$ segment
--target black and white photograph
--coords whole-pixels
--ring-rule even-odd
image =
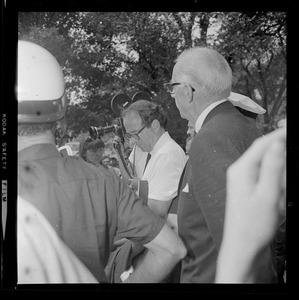
[[[299,93],[296,73],[289,76],[291,39],[288,9],[237,9],[205,8],[200,1],[194,0],[185,7],[169,7],[135,6],[129,2],[119,5],[100,0],[96,6],[80,5],[73,1],[51,10],[37,1],[32,5],[8,9],[9,0],[2,3],[4,18],[2,68],[3,87],[2,108],[2,185],[1,278],[3,291],[56,290],[110,292],[153,292],[221,294],[298,294],[294,273],[299,259],[292,260],[298,251],[298,225],[294,187],[288,185],[290,176],[297,183],[299,166],[295,156],[291,163],[296,173],[287,177],[287,156],[295,154],[299,147],[290,146],[289,133],[295,128],[290,125],[292,110],[287,102],[287,94],[296,102],[298,96],[291,95],[291,84]],[[10,33],[4,31],[13,23]]]

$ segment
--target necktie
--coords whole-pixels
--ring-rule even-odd
[[[151,155],[152,154],[148,153],[146,161],[145,166],[143,173],[144,174],[146,168],[149,161],[151,157]]]

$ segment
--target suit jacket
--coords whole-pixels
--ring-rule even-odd
[[[179,234],[187,247],[188,253],[182,263],[181,282],[213,283],[215,280],[216,262],[222,238],[226,197],[226,174],[227,168],[245,152],[255,139],[261,135],[254,122],[240,113],[229,101],[217,105],[207,116],[202,127],[195,136],[191,145],[190,154],[179,190],[178,209],[178,222]],[[259,282],[274,282],[276,278],[275,266],[270,247],[266,248],[261,255],[261,260],[257,265],[259,269]]]

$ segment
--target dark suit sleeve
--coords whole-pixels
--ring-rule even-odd
[[[194,141],[193,150],[190,154],[192,169],[192,173],[191,177],[194,196],[203,214],[210,233],[218,250],[219,250],[222,238],[225,208],[226,190],[226,172],[228,167],[241,155],[234,142],[228,137],[220,134],[214,130],[204,131],[198,134],[199,136]]]

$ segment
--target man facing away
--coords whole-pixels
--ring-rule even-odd
[[[66,126],[64,117],[67,105],[63,73],[56,59],[45,49],[31,42],[18,41],[18,79],[17,86],[18,108],[18,195],[33,205],[44,215],[64,243],[68,246],[99,282],[108,282],[104,270],[116,235],[144,245],[148,250],[146,257],[126,282],[160,282],[186,254],[186,250],[181,240],[165,223],[165,221],[158,216],[125,184],[102,166],[96,167],[81,160],[77,160],[70,157],[62,157],[55,146],[55,130],[58,121],[64,130]]]
[[[229,65],[222,55],[212,49],[197,47],[185,51],[179,56],[173,69],[172,80],[167,86],[180,112],[181,117],[185,118],[194,126],[195,132],[189,156],[179,190],[178,207],[178,231],[187,249],[187,254],[182,263],[181,282],[198,283],[213,283],[215,279],[216,264],[222,238],[226,196],[226,169],[245,152],[255,139],[261,135],[255,124],[239,112],[228,99],[231,92],[232,78],[232,72]],[[276,274],[271,246],[267,245],[259,254],[254,265],[258,269],[256,281],[260,283],[271,283],[276,282]]]

